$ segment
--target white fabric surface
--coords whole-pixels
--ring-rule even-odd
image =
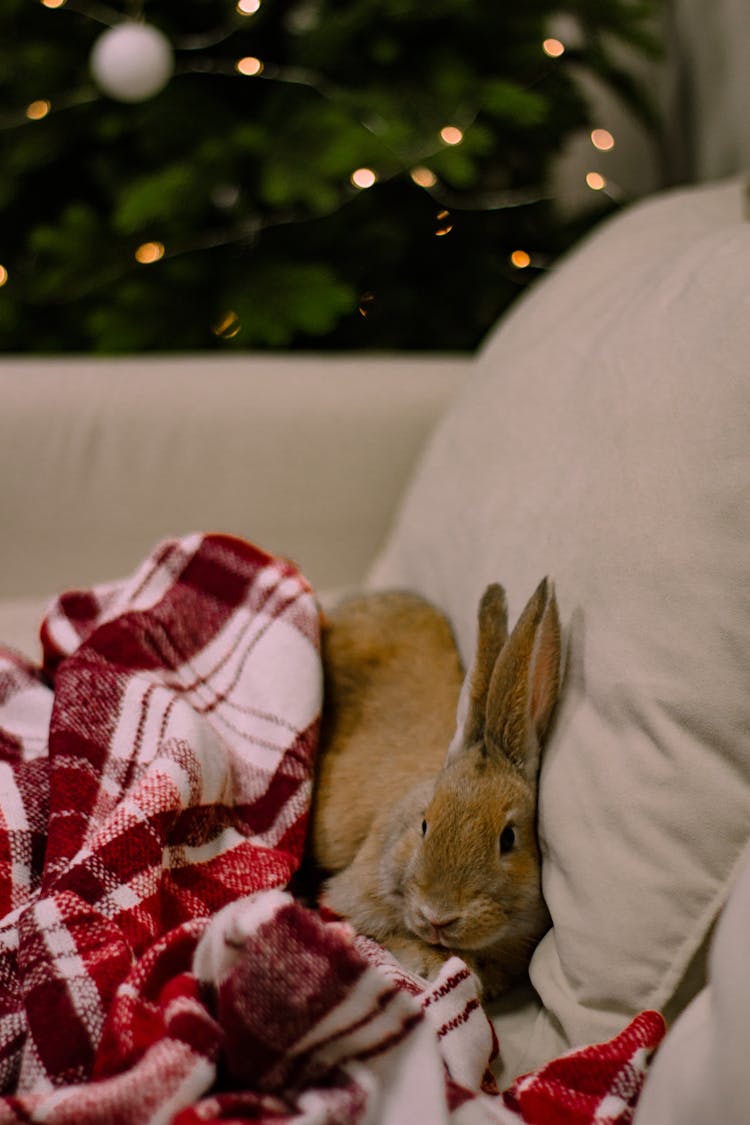
[[[87,585],[123,576],[161,539],[197,530],[220,530],[248,537],[272,552],[294,558],[317,588],[359,582],[383,538],[405,481],[427,435],[472,365],[468,357],[224,357],[208,356],[130,359],[3,359],[0,365],[0,526],[4,535],[0,563],[0,599],[52,595],[72,585]]]
[[[750,973],[747,968],[748,935],[750,931],[750,855],[748,851],[726,908],[718,925],[709,960],[709,983],[696,997],[677,1021],[658,1052],[636,1114],[635,1125],[704,1125],[715,1122],[721,1125],[743,1125],[750,1120],[750,1071],[747,1054],[750,1037]]]
[[[525,1048],[519,1039],[511,1069],[526,1069],[565,1047],[606,1038],[619,1030],[632,1013],[650,1006],[673,1014],[700,981],[704,948],[750,831],[750,694],[747,690],[750,613],[747,545],[750,540],[750,227],[742,214],[742,184],[735,182],[665,195],[633,208],[600,230],[513,310],[486,347],[474,377],[443,421],[420,464],[389,543],[370,576],[372,586],[408,585],[437,602],[455,623],[464,657],[471,651],[476,603],[487,581],[505,582],[513,617],[545,572],[553,576],[571,640],[567,686],[541,771],[540,832],[544,856],[544,888],[555,925],[532,958],[531,977],[543,1007],[529,1013]]]
[[[666,50],[673,76],[671,94],[666,106],[668,135],[676,164],[692,180],[712,180],[750,167],[750,116],[746,110],[750,99],[750,6],[746,0],[713,0],[709,5],[703,0],[669,0]]]

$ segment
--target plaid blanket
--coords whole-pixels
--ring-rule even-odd
[[[38,668],[10,650],[0,650],[0,1122],[199,1124],[212,1121],[327,1123],[364,1121],[624,1123],[630,1120],[651,1052],[664,1032],[660,1016],[644,1012],[613,1042],[572,1053],[498,1094],[490,1068],[499,1047],[468,968],[456,958],[429,984],[404,972],[385,950],[297,902],[286,888],[302,856],[322,695],[317,606],[311,588],[293,565],[229,536],[198,535],[160,545],[129,580],[61,596],[42,624],[43,662]]]

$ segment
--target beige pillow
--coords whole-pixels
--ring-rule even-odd
[[[543,1005],[519,1066],[532,1066],[560,1048],[614,1035],[636,1011],[652,1006],[673,1015],[700,985],[706,943],[750,830],[750,225],[742,215],[742,183],[732,182],[657,196],[606,223],[510,312],[482,353],[475,373],[435,434],[416,472],[389,540],[370,576],[370,585],[413,587],[443,607],[454,622],[465,659],[472,649],[475,607],[487,581],[504,581],[514,617],[545,573],[553,576],[571,640],[567,684],[543,764],[540,785],[540,833],[544,857],[544,889],[555,924],[532,958],[531,978]]]
[[[735,1125],[750,1121],[750,1072],[747,1059],[750,1040],[750,975],[747,970],[748,934],[750,930],[750,851],[744,860],[712,941],[709,962],[709,983],[692,1001],[676,1022],[658,1053],[638,1106],[635,1125],[706,1125],[713,1122]]]

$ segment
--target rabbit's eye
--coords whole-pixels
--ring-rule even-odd
[[[515,831],[512,825],[507,825],[501,833],[499,842],[501,855],[508,854],[513,848],[516,840]]]
[[[426,819],[423,819],[421,823],[421,832],[424,837],[426,834],[427,828],[427,824]]]

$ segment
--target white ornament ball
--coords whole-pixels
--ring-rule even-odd
[[[91,73],[102,92],[115,99],[125,102],[138,102],[152,97],[166,85],[173,73],[174,63],[172,47],[165,35],[154,27],[145,23],[125,22],[112,28],[101,35],[94,45],[90,61]]]

